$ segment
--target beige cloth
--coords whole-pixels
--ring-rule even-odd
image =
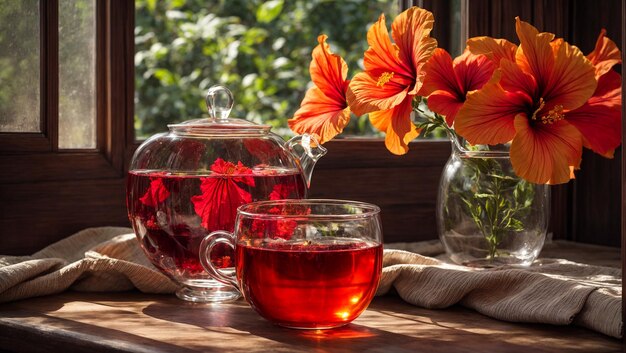
[[[173,293],[176,289],[176,285],[149,263],[139,246],[131,228],[104,227],[86,229],[47,247],[31,256],[0,256],[0,303],[20,299],[58,293],[70,288],[79,291],[124,291],[136,288],[145,293]]]
[[[392,286],[405,301],[424,308],[439,309],[458,304],[475,310],[485,315],[505,321],[565,325],[573,323],[617,338],[622,338],[621,297],[621,269],[598,266],[591,266],[560,259],[542,259],[528,268],[475,269],[455,265],[433,258],[401,250],[385,250],[383,265],[383,273],[377,295],[387,293]]]
[[[440,258],[429,257],[402,250],[385,250],[383,273],[377,295],[385,294],[393,287],[406,302],[426,308],[437,309],[459,304],[491,317],[508,321],[565,325],[573,323],[615,337],[622,337],[621,306],[621,269],[586,265],[558,259],[543,259],[529,268],[504,268],[485,270],[467,268],[450,264],[443,260],[441,245],[437,241],[407,244],[390,244]],[[143,254],[131,229],[106,227],[87,229],[60,241],[30,256],[0,256],[0,302],[58,293],[68,289],[80,291],[123,291],[135,288],[146,293],[173,293],[177,286],[152,266]]]

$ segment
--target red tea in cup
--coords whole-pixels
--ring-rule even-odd
[[[213,278],[238,288],[249,303],[261,316],[278,325],[293,328],[314,329],[331,328],[345,325],[356,318],[366,309],[376,292],[382,269],[382,235],[378,207],[360,202],[329,200],[282,200],[249,203],[238,208],[234,232],[220,231],[214,232],[205,238],[200,246],[200,260],[205,269]],[[235,249],[235,277],[225,275],[210,261],[215,245],[229,245]]]
[[[328,240],[322,243],[311,244],[302,241],[290,242],[279,241],[259,246],[252,246],[239,243],[236,248],[236,269],[241,289],[245,298],[255,309],[263,317],[282,326],[298,328],[315,328],[336,327],[352,321],[364,311],[375,294],[380,276],[382,265],[382,245],[362,240]]]

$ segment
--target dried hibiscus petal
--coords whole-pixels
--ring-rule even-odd
[[[158,177],[154,178],[151,178],[151,182],[149,187],[145,194],[140,198],[141,203],[147,206],[155,208],[169,197],[170,193],[163,183],[163,179]]]
[[[246,167],[240,162],[236,164],[218,158],[211,167],[213,174],[209,176],[200,179],[201,183],[200,186],[201,194],[193,196],[191,200],[194,206],[195,211],[201,218],[201,225],[208,230],[232,230],[234,226],[234,222],[237,207],[241,205],[252,201],[252,195],[243,187],[248,186],[254,186],[255,184],[251,169]]]

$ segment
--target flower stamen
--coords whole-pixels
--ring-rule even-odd
[[[553,123],[558,121],[564,119],[563,106],[561,105],[557,105],[547,113],[549,114],[547,115],[542,117],[541,120],[543,124],[553,124]]]
[[[540,110],[545,106],[545,102],[543,98],[541,97],[539,100],[539,106],[533,113],[531,119],[533,120],[537,120],[537,115]]]
[[[393,78],[394,74],[394,72],[384,72],[379,78],[377,82],[377,86],[379,87],[382,87]]]

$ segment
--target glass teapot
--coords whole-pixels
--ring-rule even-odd
[[[136,150],[130,165],[127,182],[127,205],[129,218],[142,248],[150,261],[165,274],[181,286],[176,293],[179,298],[195,302],[217,302],[237,299],[240,295],[236,289],[211,279],[199,263],[199,247],[203,238],[212,231],[221,230],[233,231],[237,207],[252,201],[305,198],[315,163],[327,151],[310,135],[297,136],[286,142],[279,136],[270,132],[270,126],[228,117],[234,102],[232,93],[224,86],[213,86],[208,91],[206,102],[210,117],[169,125],[169,132],[155,135],[148,139]],[[228,270],[234,268],[232,251],[228,246],[213,250],[212,262],[216,267]]]

